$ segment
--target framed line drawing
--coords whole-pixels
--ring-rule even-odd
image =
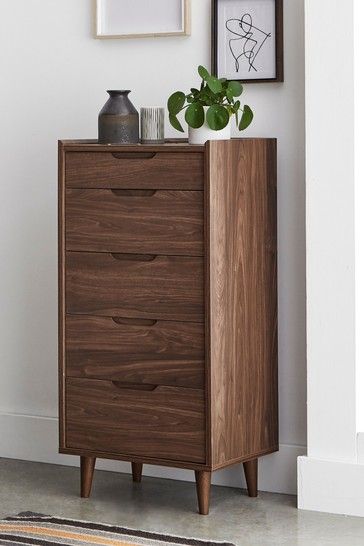
[[[185,36],[190,34],[190,0],[95,0],[96,10],[96,29],[95,38],[131,38],[146,37],[169,36]]]
[[[230,80],[237,80],[245,83],[252,82],[284,82],[283,55],[283,0],[212,0],[212,72],[220,78],[224,77]]]

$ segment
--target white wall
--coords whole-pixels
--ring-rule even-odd
[[[308,456],[298,459],[299,508],[351,515],[364,516],[364,435],[357,435],[358,423],[363,424],[362,412],[363,350],[362,322],[363,310],[363,206],[362,171],[363,151],[359,141],[362,135],[362,80],[362,56],[356,51],[356,74],[354,68],[354,40],[356,46],[364,41],[360,24],[363,13],[362,0],[347,0],[343,11],[341,0],[306,0],[306,70],[307,186],[307,356],[308,378]]]
[[[354,456],[355,430],[355,389],[354,288],[354,138],[353,45],[348,36],[345,47],[337,47],[337,38],[343,26],[351,37],[353,26],[352,0],[347,0],[344,14],[340,11],[341,0],[306,0],[306,66],[307,198],[307,336],[308,382],[309,405],[308,410],[308,455],[352,461]],[[338,66],[341,72],[338,80]]]
[[[196,68],[199,63],[209,66],[210,36],[210,0],[192,0],[192,37],[99,41],[92,38],[92,0],[13,0],[1,3],[0,34],[0,57],[1,79],[0,174],[2,197],[0,204],[1,261],[0,350],[1,373],[0,390],[0,455],[57,461],[56,428],[57,403],[56,292],[57,248],[56,217],[57,195],[56,177],[57,167],[56,142],[58,138],[96,138],[97,113],[106,99],[105,90],[109,88],[128,88],[133,90],[131,97],[136,106],[163,104],[171,92],[197,83]],[[256,120],[247,135],[279,137],[279,215],[280,429],[281,453],[266,459],[261,485],[266,489],[292,491],[295,486],[295,457],[304,451],[306,426],[305,417],[305,247],[304,224],[304,57],[303,0],[285,1],[285,84],[246,85],[246,100],[256,111]],[[24,448],[31,430],[35,431],[38,440],[30,452]],[[228,478],[233,484],[240,481],[240,468]],[[167,136],[175,134],[168,127]]]
[[[355,133],[355,222],[356,294],[356,367],[357,431],[364,431],[364,316],[364,199],[364,157],[363,153],[364,145],[364,105],[363,101],[364,91],[364,35],[362,31],[361,22],[364,17],[364,5],[362,0],[354,0],[354,95],[355,121],[354,125]]]

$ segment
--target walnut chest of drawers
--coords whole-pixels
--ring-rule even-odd
[[[276,141],[272,139],[236,139],[229,141],[217,141],[198,146],[172,142],[157,146],[104,146],[88,141],[63,141],[59,143],[59,373],[60,395],[60,452],[81,456],[81,495],[87,497],[90,493],[96,457],[131,461],[134,481],[141,481],[143,463],[180,467],[195,471],[200,514],[208,514],[211,471],[243,462],[249,495],[257,495],[257,457],[278,450],[277,398],[276,189]]]

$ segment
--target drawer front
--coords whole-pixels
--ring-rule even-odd
[[[79,449],[131,456],[141,456],[168,460],[205,463],[205,425],[204,394],[203,390],[168,387],[158,387],[153,390],[143,390],[125,389],[123,385],[107,381],[70,378],[66,379],[66,444],[68,448]]]
[[[156,320],[172,320],[192,322],[204,322],[203,271],[203,257],[154,256],[101,253],[66,252],[66,308],[68,313],[133,318],[144,318]]]
[[[114,252],[146,253],[199,256],[203,255],[203,191],[133,190],[101,190],[67,189],[66,194],[66,246],[67,250]]]
[[[195,152],[191,153],[179,153],[167,152],[149,153],[144,150],[140,152],[120,152],[116,153],[108,152],[66,152],[66,183],[67,187],[82,188],[168,189],[202,190],[204,177],[204,154]]]
[[[157,385],[181,386],[195,388],[204,388],[204,329],[203,324],[170,322],[147,320],[75,315],[66,315],[66,375],[72,377],[106,379],[124,382]]]

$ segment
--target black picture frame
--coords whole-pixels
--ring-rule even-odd
[[[239,81],[243,83],[256,83],[279,82],[284,82],[284,47],[283,24],[283,0],[275,0],[275,63],[276,73],[274,78],[256,78],[242,79],[236,78],[236,81]],[[212,0],[211,13],[211,65],[212,73],[220,78],[227,77],[223,74],[219,73],[218,60],[218,52],[219,42],[218,31],[219,27],[218,12],[219,3],[227,0]],[[230,80],[235,78],[228,77]],[[255,0],[251,0],[252,4]]]

